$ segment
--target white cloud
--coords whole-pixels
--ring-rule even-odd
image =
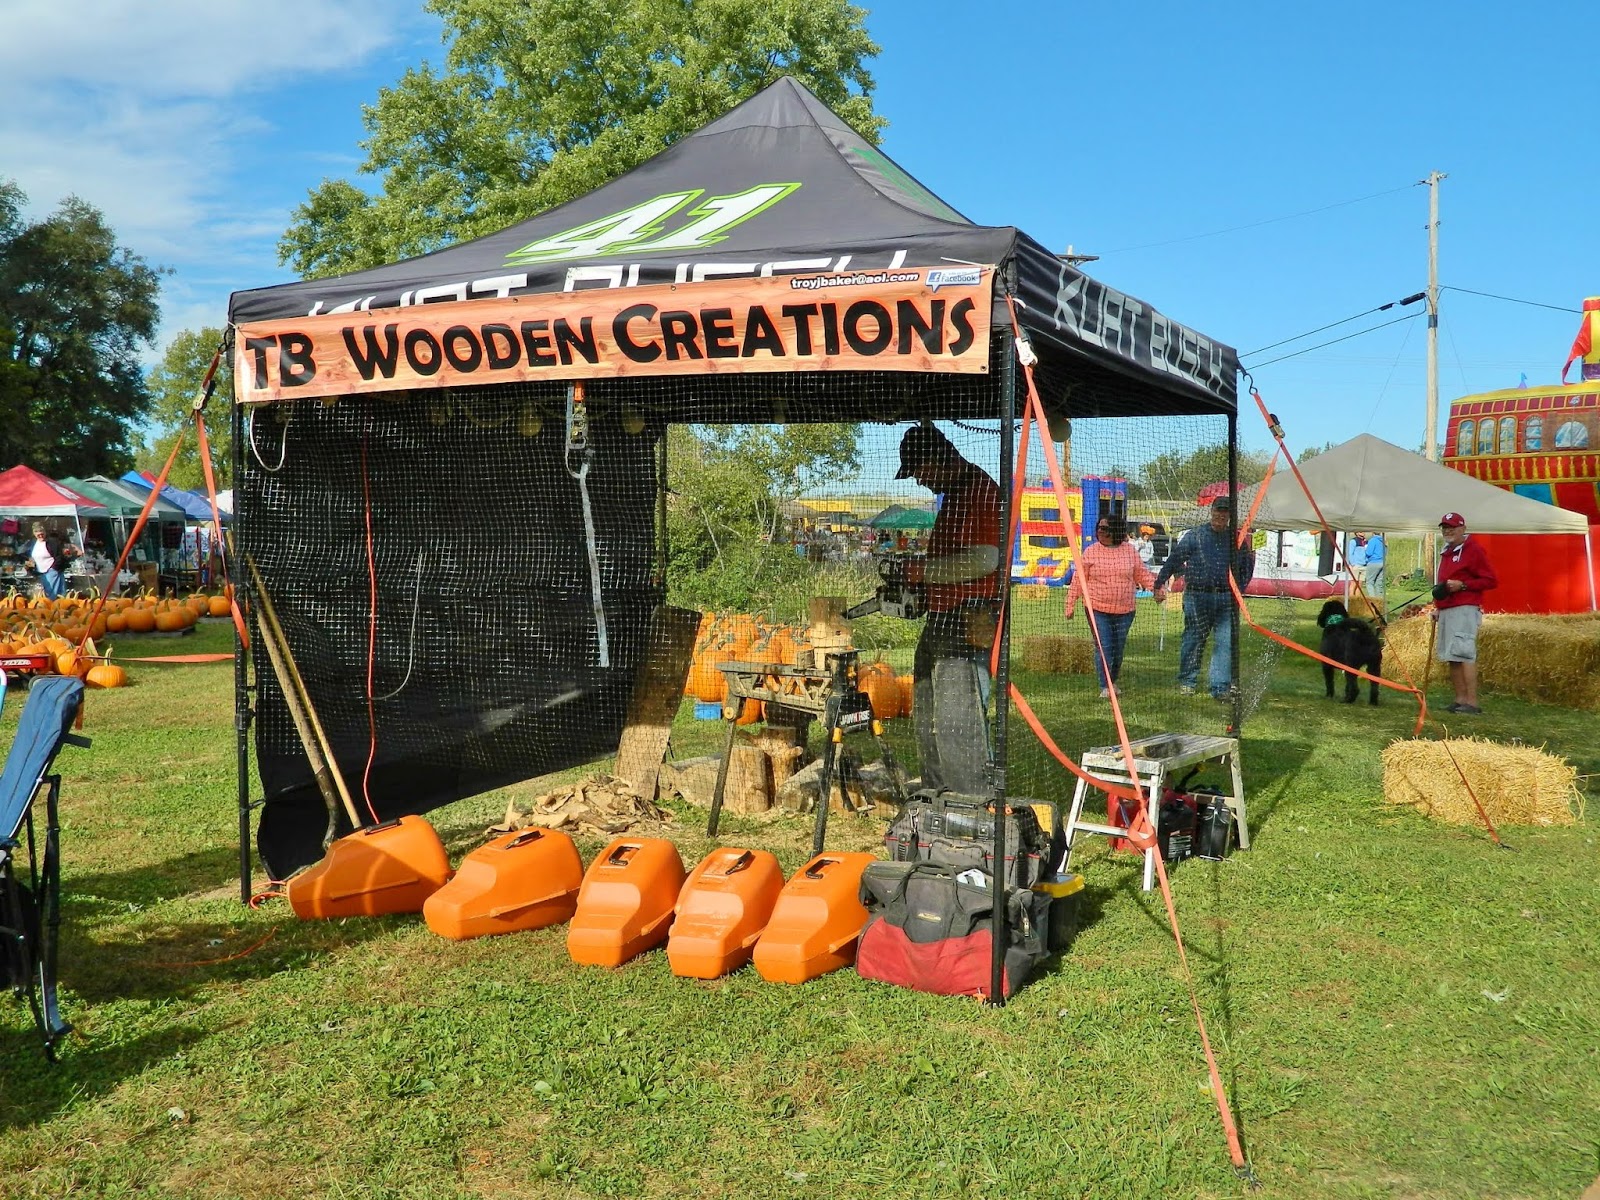
[[[377,72],[362,100],[375,99],[377,86],[397,78],[405,64],[438,52],[437,22],[420,11],[386,0],[276,0],[272,5],[229,0],[6,0],[0,32],[0,174],[22,187],[36,216],[50,211],[67,195],[77,195],[101,210],[123,244],[153,264],[175,269],[163,288],[163,341],[179,329],[222,320],[228,291],[282,279],[274,249],[293,205],[325,175],[349,175],[356,164],[357,146],[310,145],[296,161],[268,166],[254,151],[292,121],[303,121],[318,86]],[[353,113],[341,111],[342,123],[353,126]]]

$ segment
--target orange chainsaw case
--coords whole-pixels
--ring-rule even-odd
[[[767,851],[723,848],[711,852],[692,872],[679,894],[666,952],[673,973],[681,977],[711,979],[733,972],[750,960],[751,951],[767,922],[783,885],[782,869],[774,855]]]
[[[661,943],[668,935],[675,902],[687,874],[676,845],[667,839],[614,839],[585,872],[566,942],[571,959],[580,964],[614,967]]]
[[[352,832],[330,844],[322,860],[289,880],[286,895],[296,915],[302,919],[384,915],[419,912],[428,898],[452,878],[447,852],[432,825],[421,816],[409,815]]]
[[[752,964],[765,981],[798,984],[854,963],[857,942],[869,916],[859,900],[860,879],[866,867],[877,859],[869,853],[825,853],[815,856],[791,878],[779,895],[766,928],[754,949]]]
[[[465,856],[451,881],[427,898],[422,911],[429,929],[441,936],[457,940],[542,928],[568,921],[574,913],[584,870],[573,839],[562,831],[534,828],[504,834]]]

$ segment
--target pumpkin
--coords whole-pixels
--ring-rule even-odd
[[[900,717],[911,717],[913,712],[914,686],[914,677],[909,674],[895,677],[900,693]]]
[[[858,672],[858,683],[869,699],[874,719],[880,721],[891,719],[900,715],[901,695],[892,670],[886,675],[880,672],[867,672],[863,681]]]
[[[85,676],[92,665],[90,660],[79,655],[75,649],[58,655],[55,661],[55,666],[58,673],[64,676]]]
[[[760,721],[764,714],[764,707],[761,701],[753,698],[748,698],[743,701],[740,713],[735,720],[735,724],[739,726],[746,726]]]
[[[721,663],[731,660],[732,656],[728,647],[722,646],[707,651],[700,657],[691,673],[694,678],[694,694],[697,699],[706,703],[720,702],[726,697],[726,678],[718,668]]]
[[[128,609],[124,615],[125,629],[130,632],[141,633],[151,632],[156,629],[156,615],[146,607],[135,606]]]
[[[123,611],[116,611],[105,617],[105,624],[107,632],[119,633],[128,630],[128,617]]]
[[[794,636],[787,628],[780,627],[773,633],[768,642],[768,651],[766,661],[788,665],[793,665],[796,647]]]
[[[176,632],[185,629],[187,625],[183,614],[170,609],[156,613],[153,619],[154,628],[158,631],[165,632]]]
[[[125,686],[127,682],[126,672],[122,667],[108,663],[99,663],[89,667],[85,675],[85,681],[90,687],[111,688]]]
[[[217,595],[209,598],[207,604],[207,614],[212,617],[227,617],[230,613],[230,603],[227,595]]]

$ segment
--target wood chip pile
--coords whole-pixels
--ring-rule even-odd
[[[1388,803],[1414,806],[1425,815],[1456,825],[1481,825],[1481,820],[1472,798],[1474,794],[1494,825],[1569,825],[1575,823],[1574,805],[1579,801],[1575,769],[1561,758],[1528,746],[1506,745],[1469,737],[1441,740],[1401,740],[1383,750],[1383,790]]]
[[[1487,613],[1478,637],[1478,667],[1480,684],[1524,699],[1600,712],[1600,615],[1539,615]],[[1401,665],[1419,685],[1426,671],[1431,619],[1425,615],[1391,622],[1385,638],[1385,676],[1399,680],[1406,678]],[[1447,678],[1447,667],[1435,662],[1432,673],[1435,683]]]
[[[504,822],[491,832],[502,833],[534,826],[565,831],[576,836],[608,838],[643,824],[671,822],[670,812],[639,796],[626,781],[611,776],[597,775],[577,783],[538,795],[530,800],[514,799],[508,807]]]

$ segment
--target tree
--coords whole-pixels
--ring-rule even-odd
[[[790,599],[785,590],[804,574],[805,565],[784,536],[783,507],[821,481],[854,472],[858,465],[859,427],[852,424],[769,426],[670,426],[668,432],[670,588],[682,600],[715,608],[749,610],[783,606]]]
[[[1330,441],[1324,443],[1321,447],[1309,446],[1302,450],[1296,457],[1297,464],[1302,464],[1319,455],[1334,448],[1335,444]]]
[[[445,23],[446,67],[413,67],[364,110],[366,158],[358,171],[381,180],[375,196],[345,180],[328,180],[311,192],[279,244],[280,260],[307,277],[319,277],[396,261],[500,229],[583,194],[628,171],[786,73],[796,76],[873,143],[885,123],[871,111],[872,80],[863,63],[879,51],[864,29],[865,10],[839,0],[431,0],[426,6]]]
[[[164,465],[181,431],[185,441],[168,479],[177,488],[204,490],[205,482],[195,434],[192,406],[223,335],[219,329],[209,327],[196,331],[184,330],[171,340],[161,362],[148,373],[147,382],[152,401],[149,417],[150,427],[136,460],[137,468],[155,473]],[[224,355],[219,363],[212,400],[206,410],[206,426],[218,488],[231,487],[232,435],[232,373],[230,356]]]
[[[118,244],[99,210],[71,196],[52,215],[31,224],[21,216],[26,197],[14,184],[0,180],[0,464],[25,463],[51,476],[123,471],[133,461],[128,431],[150,406],[139,359],[141,347],[151,342],[158,322],[159,270]]]
[[[1139,498],[1196,501],[1202,488],[1209,484],[1228,481],[1228,448],[1224,442],[1184,452],[1174,451],[1156,456],[1144,465],[1139,476]],[[1240,450],[1237,459],[1237,479],[1241,488],[1260,482],[1265,476],[1270,457],[1262,452]]]

